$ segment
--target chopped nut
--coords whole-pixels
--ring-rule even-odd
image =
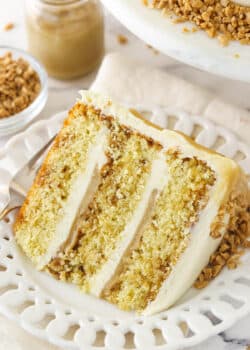
[[[213,274],[212,271],[212,269],[210,268],[205,268],[204,271],[206,281],[207,280],[211,279]]]
[[[207,32],[207,33],[211,38],[218,36],[220,43],[224,46],[228,45],[230,40],[237,40],[242,44],[250,44],[249,26],[250,22],[250,8],[245,7],[228,0],[192,0],[188,1],[182,0],[152,0],[152,7],[160,10],[165,14],[172,16],[173,14],[177,16],[173,23],[189,21],[193,23],[199,28]]]
[[[14,60],[11,53],[6,53],[4,56],[0,57],[0,118],[5,118],[15,114],[21,111],[30,105],[37,96],[40,90],[41,86],[39,77],[36,71],[35,72],[28,62],[21,58]]]
[[[221,4],[223,7],[227,7],[228,3],[229,5],[229,0],[221,0]]]
[[[230,248],[230,246],[228,244],[224,243],[223,242],[219,248],[219,251],[223,253],[224,252],[228,251]]]
[[[241,256],[246,248],[250,248],[250,242],[249,238],[250,234],[250,214],[248,210],[247,200],[244,195],[236,196],[232,193],[228,204],[222,207],[219,212],[215,221],[211,226],[211,231],[210,236],[215,239],[217,239],[219,230],[222,226],[224,214],[230,212],[230,220],[227,229],[227,231],[224,235],[221,243],[216,252],[211,255],[208,265],[203,269],[194,285],[198,289],[204,288],[213,279],[218,275],[225,265],[229,269],[235,269],[239,265]],[[243,248],[241,251],[240,248]]]
[[[221,234],[219,230],[215,230],[213,231],[212,231],[210,235],[211,235],[212,238],[216,239],[221,237]]]
[[[187,22],[185,21],[187,20],[179,18],[175,18],[172,22],[175,24]]]
[[[122,45],[124,45],[128,43],[128,40],[126,36],[125,38],[125,36],[120,34],[120,35],[117,36],[118,42]]]
[[[4,31],[9,31],[13,29],[14,28],[14,24],[10,22],[8,23],[4,26]]]
[[[219,35],[218,36],[218,40],[220,41],[221,45],[225,47],[226,46],[228,46],[229,40],[229,38],[225,35],[221,34]]]
[[[246,248],[250,248],[250,241],[249,240],[245,240],[247,241],[243,242],[242,246]]]

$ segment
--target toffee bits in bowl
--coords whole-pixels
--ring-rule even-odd
[[[16,61],[13,57],[11,52],[7,52],[4,56],[0,57],[0,118],[4,118],[9,117],[18,113],[28,107],[34,100],[38,95],[41,89],[41,85],[39,76],[35,70],[31,67],[27,61],[20,57]]]
[[[25,126],[41,112],[46,102],[48,93],[47,90],[47,77],[46,73],[40,64],[31,56],[24,51],[12,48],[4,47],[0,47],[0,135],[7,135],[16,132]]]

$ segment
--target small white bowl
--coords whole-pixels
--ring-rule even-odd
[[[32,56],[23,50],[11,47],[5,46],[0,46],[0,56],[3,56],[5,53],[10,52],[12,53],[13,59],[17,59],[20,57],[27,61],[31,66],[37,73],[40,79],[41,89],[38,95],[32,103],[26,108],[20,112],[11,116],[4,118],[0,118],[0,136],[4,136],[15,133],[31,122],[35,118],[37,117],[44,107],[46,103],[48,96],[48,79],[47,74],[45,70],[41,64]]]

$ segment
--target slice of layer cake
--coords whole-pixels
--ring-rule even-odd
[[[39,269],[48,271],[58,279],[76,284],[86,292],[105,299],[124,310],[131,310],[151,314],[169,307],[193,284],[233,224],[236,233],[244,226],[244,235],[249,221],[247,208],[249,204],[247,183],[243,173],[235,162],[200,146],[184,135],[173,131],[160,129],[146,121],[134,111],[128,111],[104,97],[85,91],[80,101],[73,107],[36,178],[20,211],[15,224],[15,235],[17,241],[25,253]],[[236,228],[236,219],[244,217]]]

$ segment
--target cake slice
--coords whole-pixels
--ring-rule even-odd
[[[160,128],[143,119],[137,112],[125,109],[109,99],[87,91],[83,91],[81,100],[73,107],[44,162],[17,217],[14,228],[16,240],[26,254],[38,269],[47,271],[57,278],[77,285],[86,292],[109,301],[122,309],[151,314],[169,308],[192,285],[217,249],[228,231],[234,229],[235,234],[247,235],[249,219],[249,202],[247,182],[242,170],[235,162],[196,144],[188,137],[180,133]]]

